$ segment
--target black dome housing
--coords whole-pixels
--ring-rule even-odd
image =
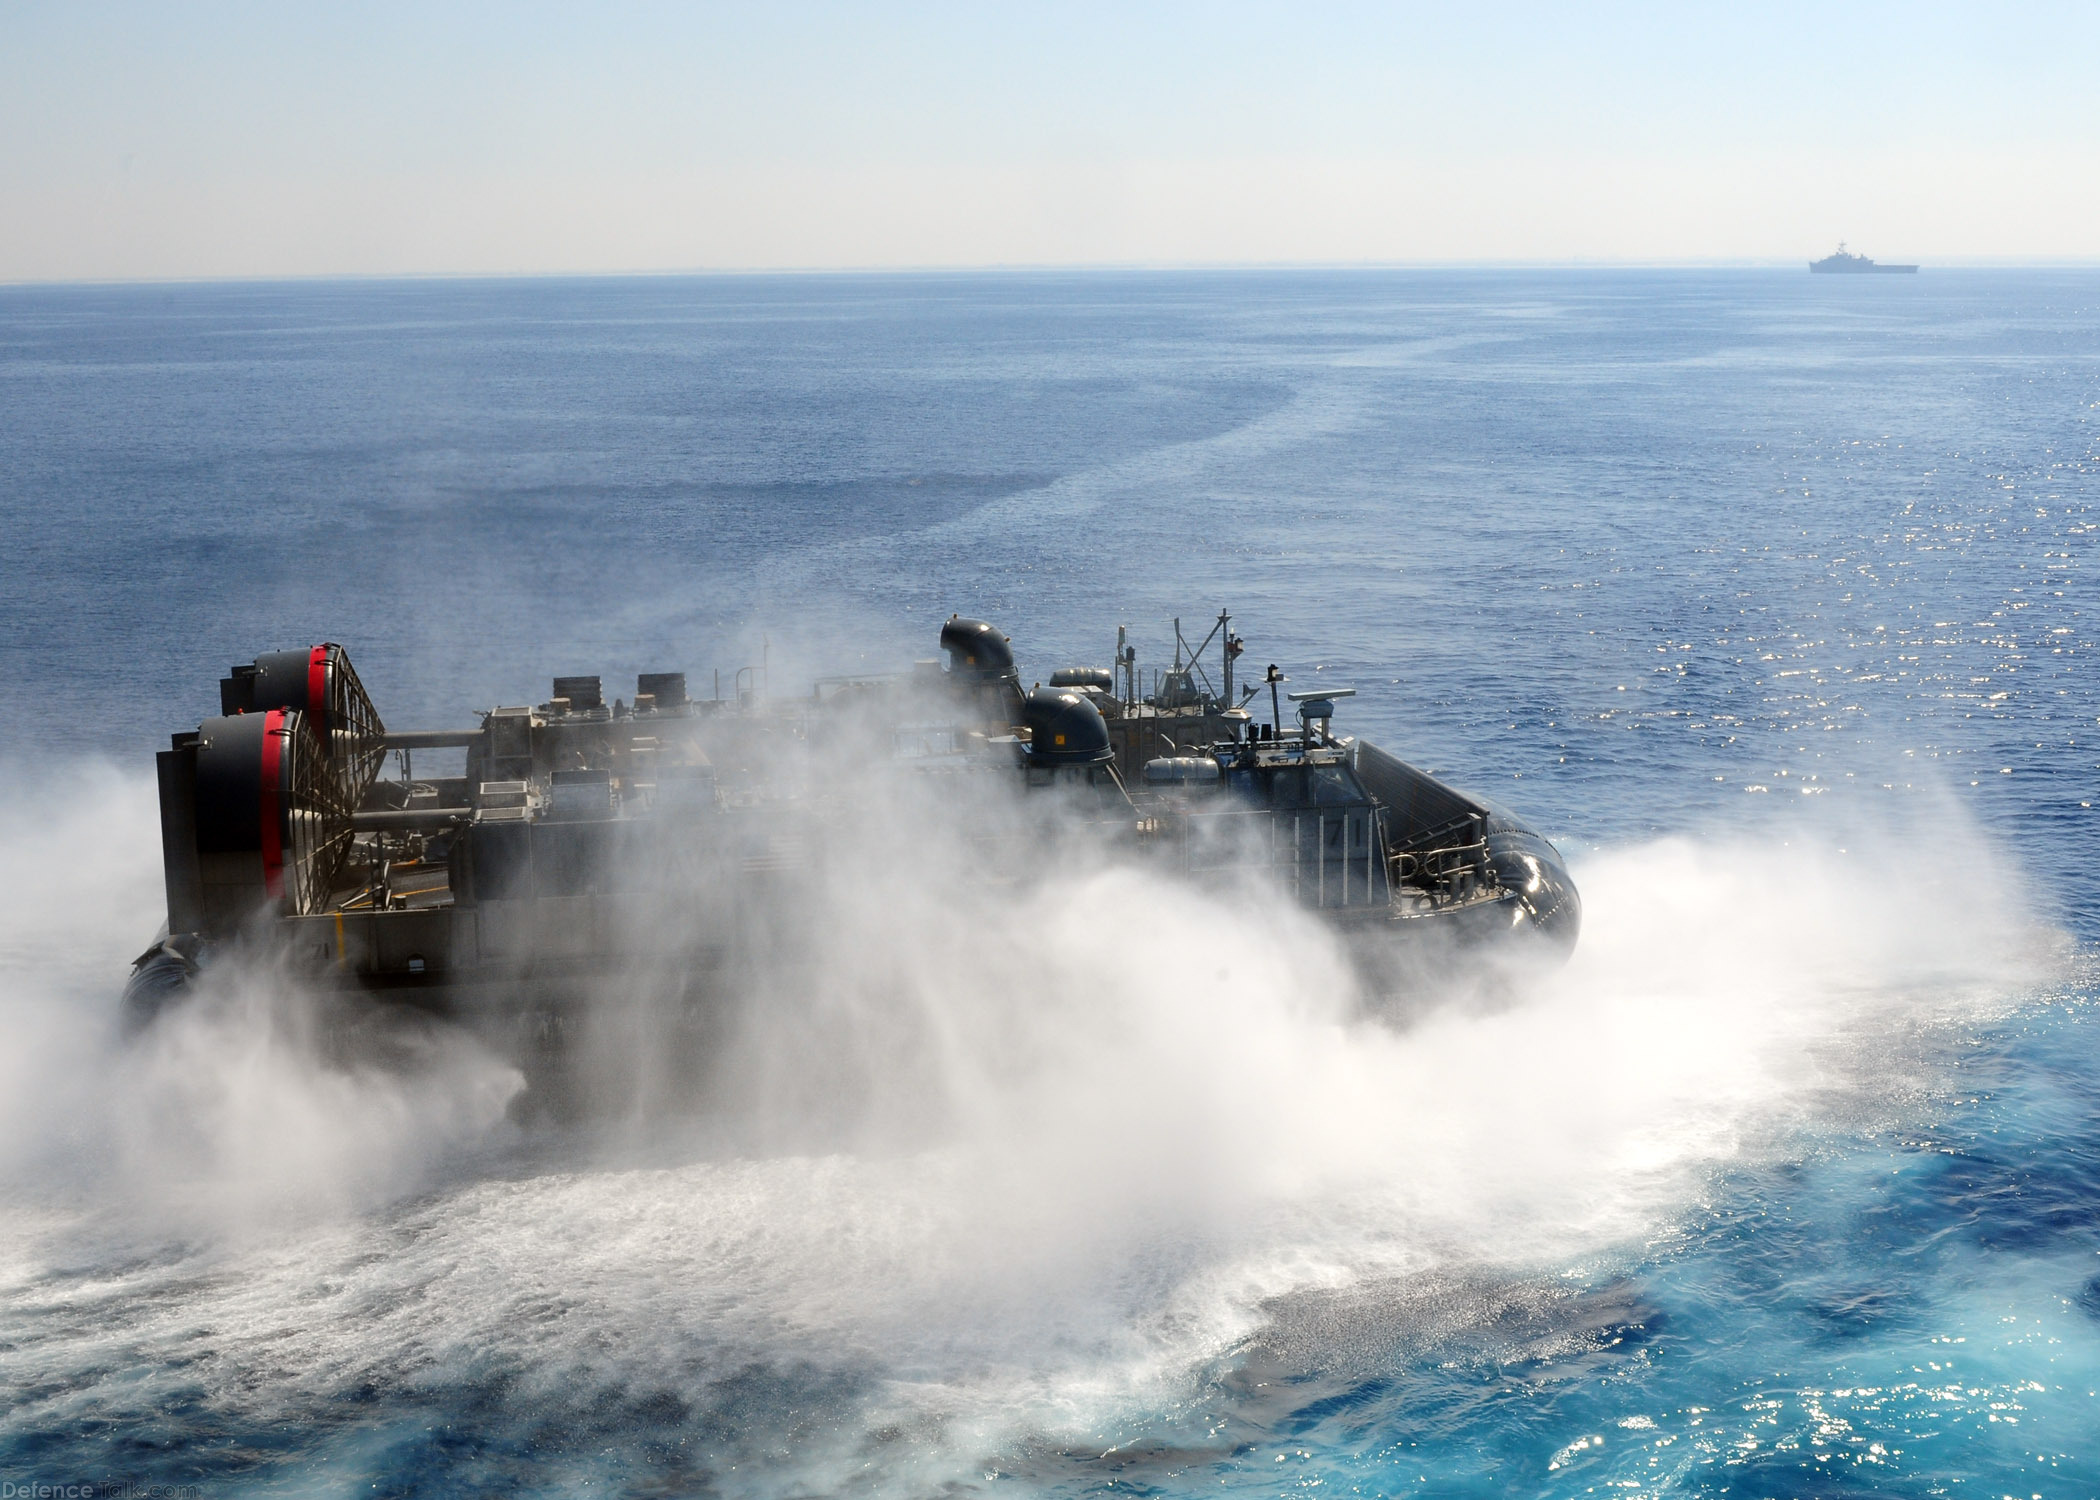
[[[943,625],[940,634],[940,646],[949,654],[949,671],[956,676],[984,680],[996,680],[1015,676],[1014,660],[1009,640],[989,623],[957,615]]]
[[[1045,766],[1092,765],[1112,761],[1114,753],[1105,719],[1085,694],[1070,688],[1038,688],[1029,693],[1023,703],[1023,722],[1030,732],[1027,754],[1031,764]]]

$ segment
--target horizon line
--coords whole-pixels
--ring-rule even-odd
[[[942,262],[912,264],[650,267],[623,268],[395,271],[111,277],[32,277],[0,280],[0,290],[43,288],[102,288],[440,281],[495,281],[798,277],[802,278],[959,275],[1040,274],[1448,271],[1639,271],[1758,270],[1789,271],[1805,269],[1809,261],[1763,257],[1660,260],[1626,259],[1474,259],[1470,260]],[[2100,270],[2100,255],[2085,258],[1957,257],[1930,264],[1919,262],[1920,270]]]

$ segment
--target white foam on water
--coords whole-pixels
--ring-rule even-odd
[[[55,1203],[137,1217],[151,1232],[218,1232],[240,1224],[280,1228],[286,1217],[367,1207],[413,1186],[446,1151],[487,1135],[521,1081],[515,1071],[456,1033],[410,1039],[404,1068],[342,1068],[324,1062],[313,998],[266,967],[233,966],[209,975],[194,998],[135,1045],[124,1041],[116,1002],[133,957],[150,945],[165,916],[153,782],[92,764],[46,780],[35,797],[13,779],[0,802],[0,1028],[0,1181],[24,1209],[48,1209]]]
[[[463,1036],[436,1034],[405,1070],[347,1067],[320,1059],[295,991],[267,974],[238,975],[131,1050],[111,1022],[124,962],[151,934],[157,872],[148,789],[99,771],[54,810],[6,804],[0,946],[6,952],[7,1188],[16,1206],[0,1293],[19,1338],[0,1375],[69,1389],[12,1420],[31,1425],[142,1402],[170,1376],[102,1373],[111,1325],[149,1371],[213,1350],[207,1400],[239,1412],[318,1410],[359,1385],[467,1383],[506,1370],[515,1409],[585,1407],[599,1392],[669,1390],[703,1408],[717,1384],[756,1369],[842,1382],[841,1419],[796,1446],[812,1486],[867,1470],[922,1485],[1020,1442],[1107,1443],[1188,1396],[1194,1381],[1258,1328],[1275,1296],[1430,1272],[1526,1275],[1620,1252],[1664,1232],[1723,1164],[1783,1142],[1835,1111],[1882,1108],[1907,1084],[1917,1032],[2003,1006],[2051,962],[2051,944],[1987,842],[1953,830],[1662,840],[1581,859],[1586,931],[1564,971],[1495,981],[1457,977],[1406,1026],[1365,1018],[1338,940],[1304,913],[1246,895],[1206,895],[1133,868],[1076,860],[1006,885],[955,879],[938,831],[883,825],[841,857],[773,982],[756,985],[727,1072],[742,1115],[731,1138],[671,1121],[518,1137],[503,1117],[517,1075]],[[85,1123],[56,1102],[93,1086],[115,1092]]]

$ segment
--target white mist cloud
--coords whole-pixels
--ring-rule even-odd
[[[813,1488],[834,1488],[876,1428],[920,1434],[894,1477],[948,1474],[1016,1438],[1094,1433],[1173,1399],[1263,1324],[1271,1298],[1413,1276],[1518,1276],[1620,1251],[1665,1231],[1722,1165],[1913,1108],[1940,1035],[2009,1006],[2052,962],[2052,941],[1989,843],[1942,819],[1929,831],[1671,840],[1597,853],[1577,864],[1587,928],[1567,969],[1511,979],[1452,971],[1401,1025],[1364,1015],[1336,936],[1299,910],[1248,892],[1202,893],[1074,848],[1015,866],[971,842],[1011,845],[1005,798],[850,799],[798,900],[771,915],[776,946],[722,995],[735,1017],[697,1112],[617,1104],[597,1124],[516,1134],[503,1115],[517,1075],[464,1035],[434,1031],[391,1068],[333,1059],[296,992],[265,972],[233,973],[129,1049],[110,1023],[125,962],[150,926],[149,793],[107,774],[48,814],[15,799],[0,826],[0,860],[103,838],[108,863],[46,866],[38,905],[0,901],[6,989],[8,1231],[0,1301],[15,1319],[120,1318],[138,1375],[114,1385],[97,1336],[23,1341],[0,1354],[0,1379],[52,1393],[24,1421],[148,1404],[204,1342],[247,1379],[208,1398],[247,1415],[320,1405],[411,1368],[436,1381],[514,1371],[513,1400],[540,1411],[627,1389],[694,1389],[760,1369],[847,1382],[857,1416],[801,1455]],[[34,940],[35,912],[83,912],[62,951]],[[52,1102],[87,1084],[109,1095],[96,1112],[60,1118]],[[94,1269],[85,1289],[54,1290],[58,1265]],[[591,1040],[601,1048],[648,1034],[610,1026]]]
[[[117,1005],[133,957],[149,947],[165,920],[156,796],[151,778],[92,764],[57,769],[0,768],[0,970],[0,1190],[26,1210],[61,1204],[140,1218],[149,1232],[281,1227],[291,1217],[355,1210],[412,1187],[451,1150],[486,1137],[522,1080],[462,1034],[398,1027],[390,1063],[333,1064],[316,1000],[267,966],[232,965],[200,986],[195,998],[135,1046],[122,1038]]]

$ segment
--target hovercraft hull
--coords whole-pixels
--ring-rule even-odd
[[[883,797],[884,775],[917,778],[918,789],[981,786],[964,804],[1005,808],[992,821],[1042,832],[1033,849],[1000,844],[1015,875],[1076,828],[1100,847],[1196,881],[1260,879],[1349,933],[1507,946],[1563,957],[1579,935],[1582,904],[1558,850],[1515,817],[1368,743],[1330,734],[1339,688],[1290,695],[1299,723],[1284,724],[1279,672],[1270,667],[1266,725],[1233,698],[1233,660],[1241,646],[1221,613],[1223,694],[1212,694],[1191,658],[1141,696],[1134,650],[1119,643],[1116,668],[1063,669],[1048,688],[1022,692],[1007,640],[985,622],[951,619],[941,634],[951,661],[894,677],[821,682],[807,698],[688,698],[682,673],[643,674],[632,704],[603,701],[598,677],[558,677],[547,703],[487,710],[472,729],[387,731],[338,645],[266,654],[221,682],[221,709],[158,758],[169,934],[138,960],[123,1006],[128,1025],[142,1026],[179,999],[213,956],[264,946],[296,976],[346,1000],[440,1014],[470,1027],[515,1058],[545,1057],[638,993],[677,1037],[680,1056],[704,1045],[738,966],[796,950],[778,914],[808,909],[818,886],[804,880],[840,827],[838,797]],[[824,755],[866,756],[881,744],[881,775],[858,770],[827,802],[806,785]],[[410,756],[463,750],[464,775],[417,779]],[[391,752],[400,775],[380,777]]]

